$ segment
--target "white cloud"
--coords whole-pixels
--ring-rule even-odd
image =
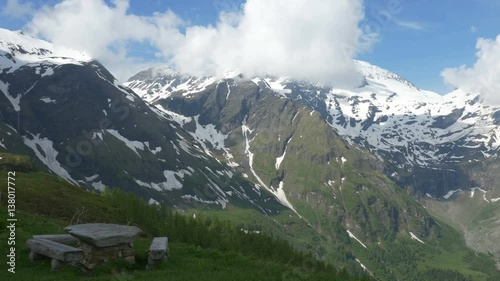
[[[22,3],[21,4],[19,0],[7,0],[7,2],[3,8],[1,10],[1,14],[12,18],[21,18],[33,12],[31,2]]]
[[[395,23],[399,26],[406,29],[419,30],[424,30],[424,26],[421,24],[417,22],[407,21],[399,20],[395,20]]]
[[[287,75],[300,79],[309,79],[346,86],[357,84],[360,78],[355,72],[352,58],[361,50],[359,42],[363,34],[359,26],[364,17],[363,0],[338,0],[334,1],[314,0],[247,0],[240,11],[232,12],[222,12],[218,23],[214,26],[183,26],[183,21],[170,11],[155,14],[148,17],[141,17],[128,13],[128,0],[115,0],[111,7],[102,0],[65,0],[53,7],[46,7],[36,12],[28,27],[36,35],[40,35],[57,44],[85,50],[104,63],[116,75],[122,79],[131,74],[124,66],[136,60],[128,54],[127,47],[131,41],[148,42],[158,50],[159,59],[163,59],[182,71],[199,75],[219,75],[228,70],[240,71],[248,75],[261,74]]]
[[[362,33],[358,25],[364,16],[362,1],[339,0],[335,1],[309,0],[310,1],[266,0],[248,0],[239,14],[224,14],[216,27],[189,27],[180,48],[173,57],[173,63],[183,71],[198,73],[213,73],[220,74],[229,69],[242,72],[250,75],[266,73],[291,76],[297,78],[352,85],[359,82],[359,77],[355,74],[352,58],[356,53],[358,42]]]
[[[490,39],[480,38],[477,42],[476,47],[478,50],[476,54],[477,60],[473,67],[468,67],[464,65],[458,67],[445,69],[441,74],[445,82],[455,87],[463,89],[464,91],[481,94],[484,100],[490,103],[500,105],[500,35],[498,35],[496,39]]]
[[[99,60],[112,71],[114,75],[121,79],[126,79],[141,67],[145,67],[147,63],[140,57],[133,57],[128,54],[127,47],[133,42],[151,42],[157,46],[168,47],[178,41],[181,35],[178,29],[182,22],[176,15],[169,11],[162,13],[157,13],[149,17],[141,17],[128,13],[128,1],[120,0],[114,0],[114,6],[109,6],[101,0],[66,0],[52,7],[46,6],[36,12],[27,27],[29,32],[35,35],[41,36],[58,45],[86,51]]]

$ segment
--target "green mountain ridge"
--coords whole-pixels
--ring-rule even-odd
[[[65,181],[52,175],[34,170],[16,173],[18,205],[16,211],[17,224],[16,239],[17,264],[15,276],[3,270],[1,275],[8,280],[161,280],[230,280],[293,280],[373,280],[367,276],[355,277],[345,271],[340,271],[315,260],[312,256],[297,252],[288,243],[260,234],[246,233],[223,221],[199,215],[196,219],[153,205],[149,205],[134,195],[125,193],[117,189],[107,191],[100,195],[71,185]],[[74,267],[66,267],[56,272],[51,271],[48,262],[32,263],[28,261],[28,250],[23,242],[35,234],[60,233],[68,223],[85,223],[87,222],[132,223],[142,228],[145,232],[136,241],[137,264],[132,266],[114,262],[99,267],[89,276]],[[151,235],[168,235],[170,242],[170,259],[155,270],[144,271],[147,260],[147,248],[151,240]],[[32,162],[29,157],[9,154],[1,154],[8,164],[2,166],[2,171],[32,167]],[[0,204],[2,226],[6,220],[6,198],[2,197]],[[5,181],[1,178],[2,186],[1,192],[5,194]],[[0,237],[5,238],[8,232],[1,232]],[[75,213],[82,214],[75,220]],[[1,260],[5,259],[3,248]]]
[[[203,271],[209,270],[208,275],[202,275],[209,280],[225,280],[217,278],[235,270],[234,276],[240,276],[237,280],[253,280],[254,274],[264,280],[274,280],[278,277],[287,280],[336,280],[332,274],[317,269],[310,271],[308,266],[291,267],[267,262],[267,258],[259,257],[255,259],[241,258],[230,253],[196,249],[179,243],[179,239],[185,239],[195,244],[205,240],[198,242],[194,231],[182,228],[179,224],[172,228],[170,220],[166,219],[167,230],[163,231],[154,206],[149,206],[134,196],[118,191],[99,195],[71,185],[61,179],[47,173],[32,171],[16,173],[16,178],[19,188],[17,193],[19,222],[18,241],[29,238],[33,234],[60,232],[65,225],[72,220],[75,213],[83,208],[87,211],[80,222],[95,222],[136,223],[148,233],[155,235],[162,233],[173,237],[172,252],[179,254],[172,259],[173,265],[168,264],[157,272],[147,273],[131,268],[123,269],[121,264],[112,264],[101,269],[91,279],[81,276],[80,272],[71,268],[64,269],[62,273],[51,273],[48,264],[41,264],[35,267],[27,261],[27,252],[24,246],[20,246],[19,262],[20,280],[31,280],[33,274],[46,277],[38,280],[57,280],[57,278],[85,278],[85,280],[107,280],[108,276],[115,276],[116,269],[122,268],[122,275],[137,280],[167,276],[171,279],[173,274],[177,274],[174,280],[186,280],[200,277]],[[458,234],[446,229],[445,239],[440,239],[440,243],[449,242],[458,251],[443,251],[436,245],[425,246],[425,251],[434,251],[433,255],[439,253],[449,255],[444,263],[439,266],[428,261],[427,268],[424,263],[419,263],[418,267],[421,271],[407,268],[405,280],[495,280],[483,273],[465,268],[454,268],[461,272],[449,270],[452,266],[445,262],[458,262],[455,266],[466,265],[464,260],[455,259],[450,256],[466,250]],[[265,233],[280,234],[273,228],[278,225],[269,218],[267,226],[265,216],[254,211],[253,216],[244,209],[237,210],[213,211],[185,210],[186,215],[193,219],[187,221],[195,222],[191,213],[195,211],[197,220],[230,220],[238,232],[244,234],[243,227],[253,233],[258,229]],[[415,248],[416,243],[403,236],[399,242],[383,244],[385,251],[375,251],[373,246],[369,245],[368,251],[358,248],[356,252],[366,266],[370,266],[371,255],[386,259],[386,262],[394,262],[394,258],[404,258],[406,262],[423,254]],[[3,158],[14,164],[6,165],[4,169],[31,167],[33,162],[27,157],[8,154],[1,154]],[[489,272],[488,259],[476,257],[470,252],[468,257],[470,267],[476,263]],[[145,237],[138,240],[138,253],[145,252],[149,238]],[[187,260],[191,260],[199,265],[196,270],[188,270],[190,262],[183,265]],[[287,216],[278,214],[271,218],[284,223]],[[223,232],[216,231],[211,234],[218,242]],[[358,280],[345,274],[337,280]],[[3,193],[5,189],[5,179],[0,179]],[[348,271],[362,273],[347,265]],[[378,275],[377,280],[390,280]],[[208,247],[228,247],[223,244]],[[222,241],[233,241],[226,236]],[[209,261],[216,259],[217,265]],[[263,271],[255,270],[263,266]],[[290,231],[287,227],[281,231]],[[271,245],[266,242],[266,249]],[[227,259],[234,261],[228,264]],[[468,274],[473,279],[467,279]]]

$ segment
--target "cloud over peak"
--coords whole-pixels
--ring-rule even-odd
[[[353,59],[361,49],[359,42],[363,34],[359,26],[364,17],[363,0],[338,0],[334,1],[312,0],[247,0],[240,11],[221,12],[218,22],[213,26],[198,26],[188,25],[170,10],[145,17],[128,13],[128,0],[115,0],[113,5],[108,5],[102,0],[65,0],[52,7],[45,7],[35,12],[32,20],[28,25],[28,30],[57,44],[87,51],[107,65],[117,75],[122,79],[136,71],[129,68],[124,70],[126,64],[135,63],[132,69],[148,63],[130,54],[130,45],[136,43],[147,44],[156,50],[156,57],[173,66],[181,71],[197,75],[221,75],[229,70],[239,71],[248,75],[270,74],[290,76],[296,78],[336,84],[340,86],[354,86],[361,81],[354,69]]]
[[[484,100],[487,102],[500,105],[500,34],[494,39],[490,39],[482,38],[478,39],[476,46],[477,50],[477,61],[471,68],[464,65],[456,68],[449,68],[444,70],[441,74],[445,81],[447,83],[455,87],[460,88],[465,91],[475,93],[480,93]]]
[[[1,14],[7,17],[14,18],[21,18],[27,15],[32,13],[33,11],[31,2],[20,3],[20,1],[18,0],[7,0],[5,6],[0,10]]]
[[[362,1],[341,0],[335,1],[325,1],[319,0],[299,1],[277,0],[273,1],[259,0],[248,0],[241,12],[224,15],[215,27],[189,27],[180,48],[173,58],[173,62],[183,71],[221,74],[228,70],[233,70],[251,75],[268,74],[285,75],[300,79],[311,79],[324,82],[344,83],[357,83],[352,59],[355,54],[362,33],[358,26],[363,17],[363,8]]]

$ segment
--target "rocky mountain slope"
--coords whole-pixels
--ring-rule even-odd
[[[280,77],[247,77],[233,72],[221,78],[209,77],[199,78],[181,74],[170,68],[154,68],[142,71],[124,83],[144,99],[169,115],[195,120],[203,124],[212,125],[224,135],[228,135],[230,150],[242,170],[253,180],[273,192],[285,204],[304,214],[302,199],[315,204],[315,209],[327,201],[321,185],[331,186],[335,197],[344,190],[342,184],[351,177],[344,177],[344,166],[352,163],[347,156],[338,153],[342,146],[328,143],[337,136],[346,141],[346,147],[361,147],[373,153],[378,159],[358,161],[383,174],[409,193],[426,200],[431,212],[452,225],[457,225],[452,217],[471,218],[467,223],[459,224],[455,229],[466,234],[466,240],[473,249],[500,257],[498,248],[489,242],[498,235],[498,223],[493,219],[499,203],[499,193],[497,155],[499,143],[498,108],[483,103],[478,95],[466,93],[458,89],[445,96],[422,90],[398,75],[359,60],[358,69],[365,77],[365,83],[356,89],[343,89]],[[456,200],[458,193],[473,193],[479,189],[482,200],[481,213],[487,220],[471,213],[472,201]],[[317,120],[307,124],[318,129],[297,134],[297,125],[306,115]],[[337,177],[326,176],[320,172],[333,163],[338,166],[330,168]],[[317,159],[311,147],[326,148]],[[458,209],[441,211],[456,202],[461,202]],[[334,133],[325,137],[328,141],[321,140],[323,129]],[[357,193],[367,190],[355,183]],[[475,235],[488,228],[488,235]],[[309,172],[309,181],[303,179],[305,171]],[[349,227],[349,217],[341,223]],[[362,167],[357,165],[352,168],[358,172]],[[361,231],[366,235],[371,232],[365,228]],[[303,110],[290,109],[291,104]],[[336,152],[329,155],[328,147]],[[315,167],[310,162],[317,162]],[[477,219],[477,223],[469,224]]]
[[[395,101],[397,95],[380,90],[394,84],[408,92],[402,92],[393,112],[401,112],[401,106],[409,107],[405,99],[415,102],[423,100],[416,95],[435,98],[435,108],[441,97],[429,92],[421,91],[401,77],[359,61],[359,66],[371,71],[364,86],[356,91],[365,94],[366,100],[354,93],[289,79],[268,77],[258,78],[249,78],[231,72],[219,79],[212,77],[199,78],[182,75],[169,68],[146,70],[134,76],[125,84],[188,131],[194,128],[193,124],[212,126],[218,133],[226,138],[225,145],[207,145],[221,160],[236,163],[236,169],[263,188],[274,194],[284,205],[290,208],[331,241],[339,241],[344,231],[363,248],[368,245],[388,245],[402,234],[419,243],[441,236],[440,228],[427,214],[424,210],[388,179],[383,173],[397,182],[407,183],[410,188],[417,191],[426,183],[413,181],[413,174],[421,170],[441,175],[452,172],[450,167],[443,168],[447,162],[445,155],[440,160],[436,157],[427,157],[422,153],[410,157],[395,146],[398,139],[387,138],[394,145],[375,149],[365,140],[377,140],[369,132],[383,134],[384,125],[376,115],[378,111],[373,104],[367,106],[368,102],[374,95],[378,97],[377,106],[382,107],[386,100]],[[428,178],[437,187],[418,191],[432,197],[442,194],[447,198],[451,185],[443,186],[440,177]],[[399,123],[412,118],[403,115],[399,121],[391,113],[385,122],[392,118],[401,134],[408,132]],[[426,122],[431,125],[444,118],[428,113]],[[372,117],[360,118],[370,112],[374,113]],[[372,150],[378,158],[361,148]],[[446,113],[445,109],[432,109],[437,112]],[[366,94],[367,88],[378,93]],[[409,146],[401,138],[400,145]],[[412,139],[410,135],[403,135],[406,140]],[[231,159],[226,157],[228,150],[231,154]],[[367,111],[360,112],[366,105]],[[399,174],[409,175],[406,179]],[[416,158],[423,160],[411,162]],[[370,80],[378,79],[379,83]],[[367,138],[362,140],[363,133]],[[463,176],[469,178],[464,171]],[[424,120],[419,125],[424,126]]]
[[[179,130],[177,123],[170,121],[154,108],[145,103],[132,91],[118,84],[117,80],[99,63],[84,56],[68,57],[71,52],[61,53],[49,43],[29,37],[19,33],[2,30],[0,34],[0,107],[1,149],[6,151],[31,154],[46,168],[72,184],[102,191],[105,186],[120,187],[140,195],[151,202],[168,201],[170,205],[204,206],[210,208],[224,208],[230,203],[259,209],[266,214],[285,208],[269,194],[255,195],[254,186],[235,173],[231,167],[215,160],[200,147],[198,141],[185,131]],[[203,127],[199,130],[211,130]]]
[[[475,183],[466,172],[468,164],[474,162],[482,162],[491,157],[496,157],[500,142],[499,120],[500,108],[483,104],[478,96],[457,90],[445,96],[422,90],[398,75],[361,61],[357,61],[358,71],[365,76],[365,83],[356,89],[340,89],[309,82],[298,81],[284,77],[262,77],[250,78],[254,83],[272,91],[278,96],[299,102],[319,113],[332,129],[352,144],[361,145],[385,161],[385,173],[402,186],[412,187],[421,194],[442,197],[452,190],[474,188]],[[212,77],[198,78],[186,76],[169,69],[148,69],[132,77],[125,84],[138,93],[143,99],[154,103],[178,94],[188,97],[218,82]]]

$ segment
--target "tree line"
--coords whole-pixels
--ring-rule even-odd
[[[340,270],[315,258],[312,254],[300,252],[295,249],[286,241],[260,233],[242,231],[228,221],[224,221],[199,214],[195,217],[182,214],[166,206],[151,205],[131,193],[126,193],[117,189],[107,189],[102,195],[112,206],[119,209],[124,221],[137,225],[152,236],[167,236],[170,242],[185,243],[194,245],[204,248],[212,248],[227,252],[234,252],[243,255],[271,261],[288,265],[292,267],[299,267],[304,270],[314,272],[325,272],[330,280],[353,280],[366,281],[374,279],[366,275],[354,276],[345,270]]]

